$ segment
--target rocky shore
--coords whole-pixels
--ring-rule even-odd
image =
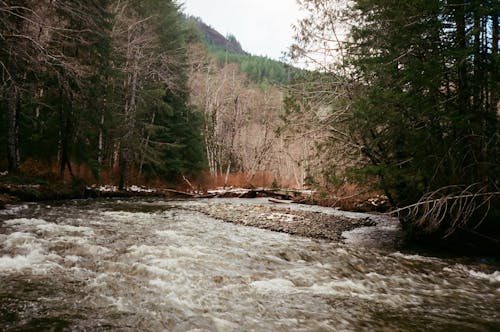
[[[215,202],[208,204],[203,204],[188,207],[190,210],[202,213],[217,219],[232,223],[296,235],[320,239],[324,239],[334,241],[341,241],[343,232],[352,230],[361,227],[373,226],[377,223],[375,219],[369,216],[351,218],[346,216],[324,213],[317,211],[310,211],[287,207],[288,203],[282,206],[264,204],[246,205],[228,204],[222,203]]]
[[[376,220],[373,216],[362,214],[356,214],[349,217],[349,212],[325,213],[320,210],[301,208],[307,206],[291,202],[289,192],[277,190],[254,189],[248,190],[228,190],[201,195],[187,193],[169,189],[156,190],[132,187],[128,190],[120,191],[113,187],[87,187],[81,183],[73,184],[34,184],[30,185],[18,184],[6,184],[0,183],[0,210],[7,205],[25,201],[26,202],[82,198],[133,197],[143,197],[184,198],[206,200],[206,203],[188,207],[188,209],[228,222],[306,237],[336,241],[342,241],[342,233],[356,228],[376,225]],[[229,204],[223,203],[218,199],[252,200],[253,204]],[[274,201],[280,201],[280,197],[288,199],[285,204],[270,204],[269,200]]]

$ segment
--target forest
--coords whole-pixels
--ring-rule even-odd
[[[58,1],[0,0],[0,145],[0,169],[12,176],[37,176],[65,182],[81,179],[87,183],[113,184],[122,189],[135,184],[174,186],[180,184],[206,189],[217,186],[271,186],[300,189],[309,188],[340,202],[345,188],[354,187],[358,193],[375,192],[385,196],[410,235],[418,239],[435,239],[498,246],[500,237],[500,124],[500,103],[499,2],[495,0],[423,0],[403,2],[392,0],[298,0],[306,16],[296,24],[295,43],[289,47],[288,62],[305,64],[302,70],[281,62],[245,53],[234,35],[222,40],[240,46],[230,50],[210,41],[193,18],[185,17],[179,4],[171,0],[102,0]]]
[[[2,139],[2,158],[10,173],[14,174],[35,168],[59,173],[62,178],[66,173],[74,178],[77,167],[84,167],[98,182],[104,176],[114,178],[122,188],[136,177],[175,177],[181,174],[191,174],[202,169],[204,165],[201,131],[201,116],[188,105],[187,53],[184,47],[190,35],[183,26],[178,6],[170,1],[36,1],[2,1],[0,18],[2,46],[0,57],[2,72],[2,126],[6,129]]]

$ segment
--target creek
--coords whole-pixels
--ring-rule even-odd
[[[346,240],[340,243],[302,237],[224,222],[191,209],[194,205],[211,204],[210,200],[163,201],[158,199],[107,199],[19,205],[0,211],[0,330],[15,331],[65,330],[176,331],[500,331],[500,273],[498,263],[484,258],[467,259],[435,257],[406,252],[397,247],[397,228],[386,224],[355,230],[345,234]],[[236,199],[227,199],[223,204],[242,204]],[[249,199],[244,204],[254,205]]]

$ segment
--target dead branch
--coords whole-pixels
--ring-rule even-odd
[[[485,186],[475,183],[464,188],[463,186],[450,186],[441,188],[425,195],[416,203],[395,210],[389,213],[400,216],[404,212],[405,218],[410,220],[417,226],[427,231],[431,232],[440,229],[444,230],[445,238],[454,233],[458,229],[474,229],[478,228],[488,215],[490,208],[492,199],[500,195],[500,191],[491,192],[487,192]],[[471,224],[473,215],[477,213],[483,213],[476,220],[472,226]]]

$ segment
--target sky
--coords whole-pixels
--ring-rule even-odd
[[[266,56],[278,60],[293,42],[293,33],[292,24],[296,23],[300,16],[299,7],[295,0],[177,0],[183,5],[184,13],[198,17],[224,35],[233,34],[241,44],[243,49],[252,54]]]

